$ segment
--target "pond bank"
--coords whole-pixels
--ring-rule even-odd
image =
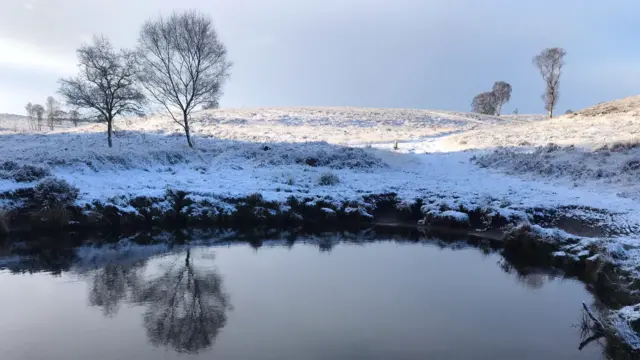
[[[62,181],[48,183],[46,187],[26,188],[2,194],[3,199],[21,205],[3,213],[1,222],[2,232],[12,238],[64,232],[86,233],[134,234],[140,231],[153,231],[177,229],[233,229],[250,237],[256,238],[272,229],[317,232],[349,230],[355,231],[374,226],[386,228],[388,232],[413,231],[448,233],[453,237],[473,235],[493,248],[502,251],[504,256],[528,259],[534,267],[556,268],[579,278],[590,286],[592,290],[611,311],[603,315],[602,323],[611,325],[610,331],[631,347],[637,349],[635,340],[640,329],[640,294],[640,277],[632,270],[636,265],[635,249],[622,242],[617,242],[615,236],[604,237],[588,237],[554,228],[569,223],[568,230],[577,229],[590,234],[615,234],[615,230],[599,226],[597,221],[583,222],[584,227],[575,227],[582,220],[567,216],[562,209],[529,209],[518,211],[508,208],[477,207],[470,208],[447,201],[418,198],[409,203],[394,193],[363,196],[360,200],[347,202],[315,197],[301,198],[289,197],[286,202],[266,201],[260,193],[238,198],[206,197],[186,191],[168,190],[164,197],[137,197],[126,202],[112,201],[106,204],[98,202],[78,206],[74,201],[77,195],[72,186]],[[594,209],[581,209],[593,213],[599,213]]]

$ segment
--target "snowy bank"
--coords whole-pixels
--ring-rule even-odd
[[[176,226],[261,227],[315,226],[321,228],[363,225],[381,221],[452,227],[471,231],[498,229],[506,232],[509,246],[527,244],[540,251],[545,261],[556,262],[611,264],[633,279],[640,260],[637,238],[640,231],[640,206],[636,179],[640,170],[637,147],[614,145],[620,141],[630,141],[640,130],[636,112],[623,106],[601,113],[591,111],[549,120],[538,117],[495,117],[472,114],[420,110],[328,108],[217,110],[197,113],[192,129],[197,148],[188,149],[179,127],[167,118],[128,119],[116,124],[115,148],[107,148],[103,124],[87,124],[38,133],[22,128],[15,118],[0,126],[0,229],[51,228],[144,228]]]

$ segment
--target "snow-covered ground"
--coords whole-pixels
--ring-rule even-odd
[[[499,172],[486,165],[505,168],[503,158],[476,164],[497,145],[516,145],[518,135],[529,142],[517,151],[530,151],[533,144],[545,144],[550,141],[584,146],[631,139],[629,128],[640,129],[640,121],[573,116],[548,120],[524,114],[521,121],[514,115],[503,118],[454,112],[393,109],[325,108],[274,108],[270,109],[213,110],[196,114],[193,126],[196,149],[189,149],[179,126],[166,117],[132,118],[118,121],[113,149],[107,148],[104,124],[65,125],[52,131],[32,132],[23,118],[0,119],[0,152],[2,160],[45,167],[55,176],[66,180],[80,189],[80,203],[95,201],[123,203],[136,196],[161,196],[169,189],[185,190],[204,196],[237,197],[259,192],[268,200],[283,201],[291,195],[330,198],[336,201],[358,200],[365,194],[396,193],[405,200],[435,197],[453,205],[494,206],[517,210],[532,208],[580,207],[605,210],[632,225],[640,224],[640,203],[636,202],[637,184],[628,179],[614,187],[608,182],[588,177],[577,179],[573,176],[523,176],[517,171]],[[11,169],[0,171],[0,192],[34,185],[28,182],[16,182]],[[329,186],[320,184],[320,178],[327,173],[337,175],[339,183]],[[635,154],[625,154],[625,164],[629,162]]]
[[[163,196],[168,189],[189,191],[191,197],[214,202],[226,197],[241,197],[258,192],[267,200],[284,202],[290,196],[321,199],[331,202],[361,201],[364,195],[395,192],[402,200],[424,199],[426,212],[437,210],[444,204],[450,213],[462,206],[467,209],[482,207],[500,210],[503,215],[520,217],[528,209],[561,209],[563,215],[609,229],[616,237],[586,238],[567,252],[579,253],[595,242],[614,253],[625,252],[614,257],[627,270],[634,272],[640,262],[639,237],[640,223],[640,147],[636,146],[640,132],[640,97],[633,97],[583,110],[575,114],[549,119],[539,115],[512,115],[496,117],[454,112],[399,109],[319,108],[220,109],[196,113],[192,127],[196,148],[188,148],[180,127],[167,117],[158,116],[117,120],[114,148],[107,148],[105,124],[83,124],[77,127],[66,123],[52,131],[33,132],[24,117],[0,116],[0,194],[23,187],[33,187],[39,180],[29,179],[33,171],[67,180],[80,190],[79,203],[108,203],[130,212],[129,200],[139,196]],[[12,205],[0,199],[0,209]]]

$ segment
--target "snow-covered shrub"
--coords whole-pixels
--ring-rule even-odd
[[[326,172],[321,175],[318,180],[318,184],[322,186],[331,186],[336,185],[340,183],[339,177],[335,174],[331,172]]]
[[[611,152],[625,152],[629,150],[639,148],[640,146],[640,139],[635,140],[615,142],[611,144],[602,146],[596,150],[601,151],[607,150]]]
[[[38,184],[34,189],[34,201],[42,208],[50,208],[70,205],[76,200],[79,194],[79,189],[62,179],[52,178],[47,178]]]
[[[470,227],[470,219],[468,214],[462,212],[450,210],[442,211],[432,210],[425,213],[425,218],[418,223],[424,225],[431,225],[447,227],[452,228],[466,228]]]
[[[29,165],[25,165],[11,172],[11,178],[18,182],[30,182],[39,180],[44,178],[50,175],[49,170],[40,167]]]
[[[16,162],[12,161],[6,161],[1,164],[0,165],[0,170],[9,172],[17,170],[19,167],[19,166]]]

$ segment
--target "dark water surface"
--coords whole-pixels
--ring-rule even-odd
[[[522,277],[505,272],[501,255],[484,253],[475,248],[443,249],[433,245],[389,242],[382,241],[361,245],[339,243],[326,253],[313,244],[296,244],[292,247],[264,246],[257,250],[248,245],[186,248],[151,257],[135,253],[107,262],[79,262],[60,274],[0,271],[0,358],[4,360],[32,359],[285,359],[600,359],[602,350],[595,343],[579,351],[581,302],[591,303],[593,299],[580,282],[538,274]]]

